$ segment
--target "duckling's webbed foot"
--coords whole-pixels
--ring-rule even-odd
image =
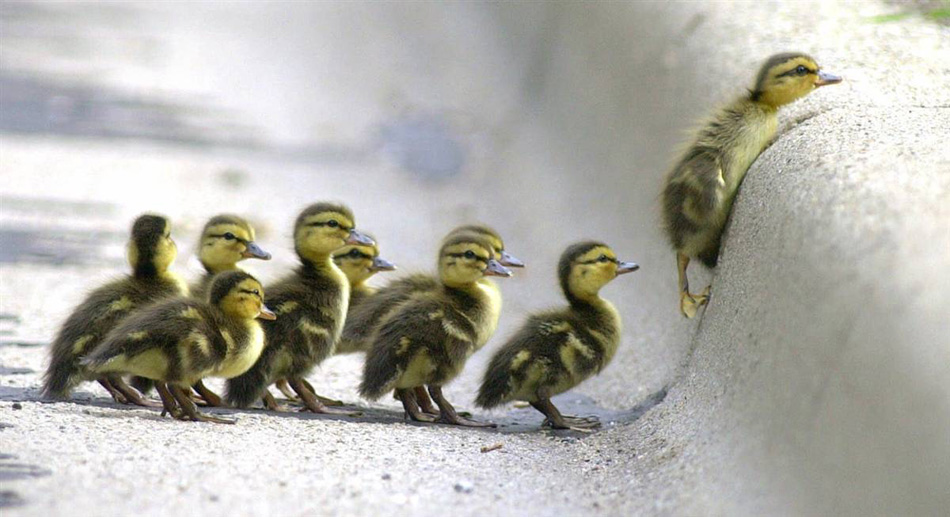
[[[112,384],[109,378],[103,377],[96,380],[110,395],[115,401],[121,404],[128,404],[128,401],[123,394],[116,389]]]
[[[110,384],[123,396],[127,403],[145,407],[153,407],[155,408],[162,407],[162,404],[148,399],[144,397],[136,390],[130,386],[123,380],[119,377],[111,377],[109,380]]]
[[[429,385],[428,390],[433,400],[438,406],[440,410],[439,418],[436,421],[441,423],[471,427],[485,427],[496,428],[497,424],[489,422],[479,422],[465,418],[460,416],[452,405],[445,399],[440,386],[435,386]]]
[[[204,385],[202,381],[199,381],[191,388],[200,396],[203,401],[205,406],[220,407],[226,407],[227,405],[219,396]]]
[[[358,411],[352,411],[328,407],[322,402],[312,390],[306,386],[310,384],[300,379],[289,379],[289,384],[299,396],[307,410],[315,413],[328,414],[336,414],[350,416],[360,416],[363,414]]]
[[[433,403],[424,386],[419,386],[413,389],[415,397],[415,399],[423,413],[437,417],[440,413]]]
[[[395,397],[402,402],[406,416],[414,421],[431,423],[435,421],[436,417],[428,414],[420,408],[417,402],[415,391],[410,389],[395,389]]]
[[[699,308],[708,303],[711,286],[707,286],[702,293],[695,295],[689,292],[689,286],[687,274],[687,268],[690,261],[690,258],[682,253],[677,253],[678,278],[680,291],[680,305],[681,313],[686,317],[691,319],[696,316]]]
[[[182,388],[172,385],[168,387],[181,408],[181,415],[175,418],[182,420],[187,420],[205,422],[228,424],[235,424],[235,420],[208,415],[198,412],[197,407],[189,395]]]
[[[584,432],[590,432],[601,425],[599,420],[595,417],[584,417],[566,416],[562,415],[549,399],[543,399],[530,404],[544,415],[545,419],[541,426],[549,426],[554,429],[566,429]]]
[[[263,406],[268,410],[279,412],[289,412],[291,409],[287,406],[278,403],[274,396],[270,392],[265,390],[265,392],[262,398]]]
[[[167,413],[176,419],[182,419],[183,415],[182,411],[174,397],[165,384],[161,382],[156,382],[155,387],[163,403],[163,410],[160,416],[164,417]]]

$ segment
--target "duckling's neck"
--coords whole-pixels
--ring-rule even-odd
[[[222,264],[212,264],[202,261],[202,265],[208,274],[215,275],[222,272],[238,270],[239,269],[236,263]]]

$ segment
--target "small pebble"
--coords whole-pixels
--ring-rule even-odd
[[[459,493],[472,493],[474,489],[473,483],[466,481],[458,481],[454,486],[454,490]]]
[[[22,405],[18,402],[16,402],[12,404],[12,409],[17,410],[18,410],[22,409]]]
[[[391,474],[387,473],[385,473],[380,477],[384,480],[390,480],[391,478]]]

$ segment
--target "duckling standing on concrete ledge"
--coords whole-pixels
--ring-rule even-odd
[[[255,365],[244,374],[228,380],[225,399],[231,406],[246,407],[263,397],[265,407],[274,410],[282,409],[268,390],[269,385],[281,379],[286,379],[308,409],[316,413],[359,414],[327,407],[303,379],[315,366],[334,353],[347,313],[350,292],[348,280],[332,260],[332,252],[348,244],[374,245],[374,241],[355,230],[355,219],[350,209],[342,205],[331,203],[317,203],[303,210],[294,224],[294,245],[301,264],[294,273],[268,288],[268,301],[280,318],[264,325],[267,346]]]
[[[801,53],[784,53],[771,56],[761,68],[753,91],[719,110],[700,130],[695,140],[668,175],[662,197],[665,229],[677,253],[681,313],[688,318],[694,317],[700,307],[708,302],[710,286],[698,295],[689,292],[687,268],[691,258],[697,258],[712,269],[717,263],[722,233],[737,191],[746,172],[759,155],[772,141],[777,131],[777,109],[806,95],[818,87],[841,82],[841,78],[821,70],[813,58]]]
[[[403,277],[391,282],[363,301],[351,305],[341,340],[349,348],[368,350],[371,345],[370,339],[375,329],[390,312],[415,294],[439,290],[441,284],[438,278],[426,273],[420,273]],[[461,233],[472,233],[487,239],[494,252],[493,258],[503,266],[523,268],[524,262],[507,252],[500,234],[491,227],[481,224],[470,224],[457,227],[449,232],[445,239]],[[500,290],[490,278],[483,278],[478,282],[490,296],[490,312],[493,316],[496,326],[502,305],[502,298]],[[420,386],[415,389],[416,402],[424,413],[438,416],[438,411],[433,404],[424,386]],[[479,343],[479,348],[486,343]]]
[[[477,427],[495,426],[462,418],[442,394],[442,386],[460,373],[467,359],[487,341],[494,332],[497,323],[492,293],[479,281],[486,276],[511,276],[511,272],[493,258],[495,252],[490,241],[484,237],[473,233],[451,234],[444,242],[439,253],[439,277],[441,284],[436,290],[417,293],[391,311],[381,322],[371,338],[372,346],[367,355],[360,392],[366,398],[375,399],[395,389],[409,417],[417,421],[434,422]],[[427,385],[429,393],[439,408],[438,418],[420,411],[413,389]]]
[[[209,287],[214,276],[224,271],[239,270],[237,263],[247,258],[269,260],[272,255],[256,245],[254,228],[245,220],[239,216],[228,214],[220,214],[209,219],[203,228],[199,243],[199,259],[206,272],[200,279],[190,285],[191,296],[200,301],[206,301]],[[193,388],[200,395],[207,405],[222,406],[221,398],[199,381]],[[147,393],[152,385],[151,380],[141,377],[133,377],[130,384],[143,393]]]
[[[82,358],[100,344],[108,332],[133,311],[164,297],[187,294],[187,288],[183,281],[167,270],[177,257],[177,246],[170,236],[171,224],[164,216],[146,214],[137,218],[133,224],[128,249],[128,260],[133,270],[130,276],[109,283],[91,292],[66,320],[51,347],[49,365],[44,377],[43,395],[48,398],[66,398],[70,390],[81,381],[89,379],[88,372],[79,364]],[[95,378],[117,402],[148,406],[153,405],[116,375],[104,375]]]
[[[82,363],[92,371],[101,374],[127,373],[154,380],[166,410],[176,419],[228,423],[235,421],[199,413],[187,390],[203,377],[230,378],[241,374],[254,364],[264,347],[264,334],[256,318],[272,320],[277,317],[263,304],[264,292],[260,283],[252,276],[242,271],[228,271],[215,276],[210,286],[207,301],[178,297],[154,304],[135,313],[110,332],[106,338]]]
[[[621,262],[607,245],[597,242],[583,242],[571,246],[562,254],[558,268],[560,285],[570,305],[566,309],[553,310],[530,316],[521,328],[493,357],[485,374],[476,402],[482,408],[491,408],[512,400],[525,400],[546,416],[545,423],[556,429],[587,430],[600,424],[596,419],[561,415],[550,399],[557,394],[567,391],[603,369],[612,359],[620,341],[622,326],[620,315],[611,303],[599,296],[600,289],[619,275],[635,271],[640,267],[633,262]]]

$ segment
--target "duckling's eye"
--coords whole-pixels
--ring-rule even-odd
[[[335,228],[339,226],[339,225],[338,221],[334,220],[331,220],[326,223],[328,227]]]
[[[597,259],[601,262],[606,262],[610,261],[609,257],[604,254],[603,254]]]
[[[807,67],[803,65],[799,65],[796,69],[796,73],[800,75],[805,75],[808,71]]]
[[[223,237],[227,240],[234,240],[237,238],[236,237],[233,233],[229,232],[228,232],[223,235]]]
[[[362,253],[358,250],[356,249],[352,249],[348,254],[349,257],[356,259],[356,258],[360,258],[362,257]]]
[[[254,294],[258,296],[260,296],[260,291],[257,289],[253,289],[255,290],[250,291]]]
[[[476,254],[471,250],[467,250],[464,254],[464,257],[468,259],[472,259],[476,258]]]

